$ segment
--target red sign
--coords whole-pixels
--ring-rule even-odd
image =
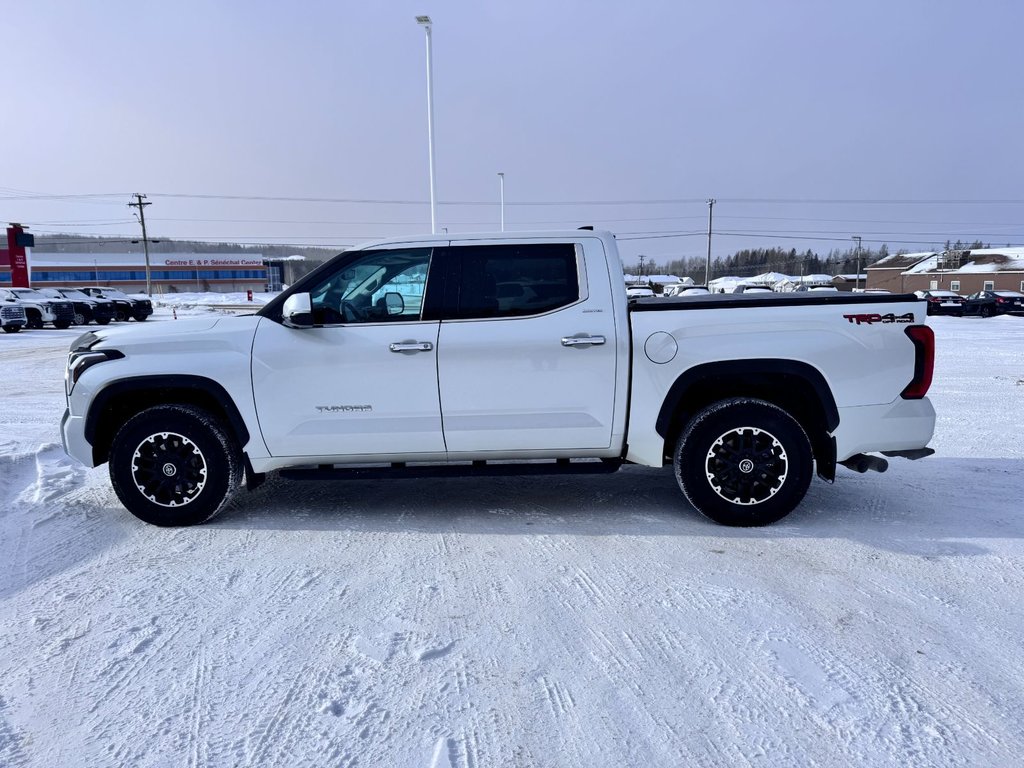
[[[28,266],[25,247],[18,244],[19,236],[24,232],[20,226],[12,226],[7,228],[8,253],[8,261],[11,272],[11,287],[30,288]]]

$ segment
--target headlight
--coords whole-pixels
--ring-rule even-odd
[[[115,359],[124,358],[123,354],[116,350],[90,351],[86,349],[78,348],[69,354],[65,375],[66,393],[70,396],[76,383],[85,371],[96,364]]]

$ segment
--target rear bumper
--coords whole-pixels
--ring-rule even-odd
[[[901,398],[891,403],[882,405],[839,408],[840,423],[834,434],[837,450],[837,460],[841,461],[859,453],[875,453],[885,451],[903,451],[924,448],[932,438],[935,424],[935,411],[928,398],[905,400]]]

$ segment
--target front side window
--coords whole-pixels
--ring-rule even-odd
[[[576,303],[581,297],[579,271],[575,246],[569,243],[555,244],[471,246],[453,248],[452,252],[458,254],[461,272],[458,282],[457,319],[521,317],[545,313]]]
[[[338,269],[324,276],[322,280],[310,288],[314,324],[323,325],[388,322],[418,320],[422,317],[423,300],[431,254],[431,249],[419,249],[365,252]]]

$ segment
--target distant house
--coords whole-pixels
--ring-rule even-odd
[[[1024,248],[997,248],[941,253],[928,253],[906,254],[888,257],[868,267],[868,288],[880,288],[899,293],[907,293],[922,290],[951,290],[964,295],[984,290],[1009,290],[1024,291]]]
[[[831,279],[831,285],[840,291],[847,292],[851,292],[856,288],[865,289],[867,284],[867,273],[860,274],[845,274],[837,275]]]

